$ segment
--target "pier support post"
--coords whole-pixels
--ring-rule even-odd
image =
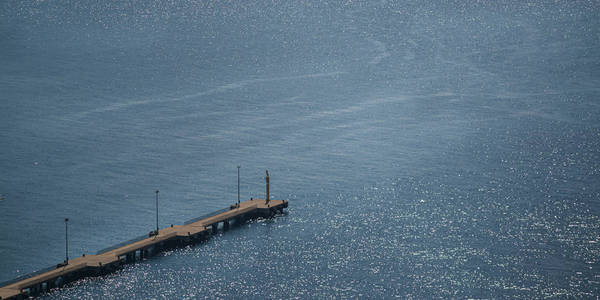
[[[218,229],[218,223],[214,223],[216,224],[212,224],[212,234],[216,234]]]
[[[39,284],[37,284],[30,287],[30,294],[34,296],[39,295],[41,289]]]
[[[228,220],[224,220],[226,221],[223,221],[223,230],[228,230],[230,226],[230,224]]]

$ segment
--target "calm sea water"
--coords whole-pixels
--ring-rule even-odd
[[[162,228],[228,206],[237,200],[237,164],[241,165],[241,198],[264,197],[264,170],[270,169],[272,197],[291,201],[288,213],[269,220],[253,221],[199,245],[167,252],[103,277],[86,279],[50,294],[46,298],[398,298],[598,298],[600,291],[600,4],[596,1],[498,1],[493,3],[364,1],[327,2],[307,1],[55,1],[0,2],[0,282],[64,260],[64,217],[70,218],[70,257],[76,257],[146,233],[154,227],[154,189],[160,189],[160,223]]]

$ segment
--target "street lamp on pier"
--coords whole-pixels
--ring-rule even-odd
[[[158,235],[159,231],[158,214],[158,198],[159,190],[156,190],[156,220],[156,235]]]
[[[69,261],[68,254],[68,223],[69,219],[67,218],[64,219],[65,225],[65,246],[66,255],[65,264],[68,264],[68,259]]]
[[[242,166],[238,165],[237,167],[238,173],[238,187],[237,185],[238,191],[238,200],[237,205],[238,203],[238,209],[240,205],[240,167]]]

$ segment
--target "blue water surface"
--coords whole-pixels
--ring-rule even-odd
[[[146,233],[155,227],[154,190],[160,189],[159,220],[161,228],[227,207],[237,200],[237,165],[241,165],[241,200],[264,196],[264,171],[271,172],[271,197],[289,200],[288,213],[269,220],[255,220],[199,244],[166,252],[103,277],[85,279],[44,296],[49,299],[76,298],[132,298],[137,299],[234,298],[238,299],[293,298],[442,298],[598,298],[600,292],[600,4],[596,1],[443,1],[89,1],[50,0],[44,1],[2,1],[0,10],[0,282],[58,263],[65,258],[64,218],[68,216],[70,257],[81,256]]]

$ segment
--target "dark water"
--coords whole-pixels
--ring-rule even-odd
[[[31,2],[3,1],[0,5],[0,195],[0,282],[64,260],[64,217],[70,217],[70,257],[80,256],[151,231],[154,225],[154,189],[160,189],[160,221],[162,228],[227,206],[237,200],[237,164],[242,165],[242,198],[264,197],[264,169],[270,170],[273,197],[290,201],[289,213],[270,220],[254,221],[197,246],[174,250],[103,277],[83,280],[46,298],[416,298],[598,298],[600,281],[600,4],[596,1],[502,1],[486,3],[422,1],[408,2],[177,1],[43,1]]]

